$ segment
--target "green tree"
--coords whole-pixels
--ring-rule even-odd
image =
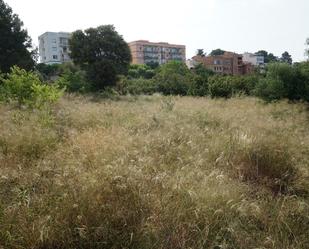
[[[197,56],[203,56],[204,57],[206,55],[204,51],[204,49],[198,49],[196,53]]]
[[[31,51],[32,46],[31,39],[28,35],[27,30],[23,29],[23,23],[16,14],[13,14],[12,10],[7,4],[0,0],[0,71],[5,72],[9,72],[11,67],[15,65],[28,70],[33,68],[35,64],[34,57],[36,53],[36,49]]]
[[[272,53],[270,53],[269,52],[268,57],[267,59],[269,63],[274,62],[279,62],[279,58]]]
[[[134,64],[130,65],[128,72],[128,77],[131,78],[140,78],[151,79],[155,74],[155,70],[153,70],[150,66],[146,65],[145,65]]]
[[[41,75],[41,77],[44,81],[48,81],[51,80],[53,76],[58,76],[60,73],[60,69],[62,65],[60,64],[53,64],[49,65],[44,63],[40,63],[35,66],[36,71]]]
[[[80,65],[80,67],[86,71],[88,80],[92,83],[92,90],[99,90],[109,86],[114,86],[117,81],[117,76],[123,74],[127,73],[131,59],[131,54],[128,45],[120,35],[116,31],[113,25],[105,25],[95,28],[90,28],[84,31],[78,30],[73,33],[70,41],[71,57],[76,65]]]
[[[264,62],[266,63],[269,61],[266,61],[268,57],[268,52],[264,50],[260,50],[254,54],[256,54],[257,55],[265,57],[264,58]]]
[[[211,77],[210,77],[208,81],[209,87],[209,93],[212,98],[219,97],[229,98],[232,96],[233,92],[233,91],[231,83],[231,77],[233,76],[224,76],[216,75]]]
[[[219,49],[211,50],[213,51],[209,54],[212,56],[223,55],[225,51],[218,48]]]
[[[281,62],[287,63],[291,65],[292,63],[292,58],[290,54],[286,51],[282,54],[282,55],[280,59]]]
[[[86,76],[85,71],[81,70],[78,66],[72,63],[66,63],[62,64],[57,64],[60,66],[58,70],[58,77],[55,83],[61,88],[66,90],[68,92],[76,92],[85,93],[89,91],[90,89],[90,85],[86,78]]]
[[[264,62],[267,63],[273,62],[277,62],[279,61],[278,57],[277,57],[272,53],[268,53],[268,52],[264,50],[260,50],[254,54],[262,56],[264,57]]]
[[[193,68],[194,78],[189,90],[189,94],[195,96],[206,96],[208,93],[208,87],[209,89],[208,83],[208,79],[209,77],[214,75],[215,73],[211,70],[205,68],[202,64],[198,64]]]
[[[300,94],[301,97],[300,98],[308,102],[309,102],[309,61],[305,61],[307,62],[296,63],[292,66],[294,67],[296,71],[298,76],[297,83],[297,90]]]
[[[156,69],[160,66],[158,62],[155,62],[151,61],[145,64],[148,66],[152,69]]]
[[[308,64],[297,64],[292,66],[284,63],[273,63],[268,66],[267,73],[265,78],[261,78],[258,83],[255,91],[257,95],[267,101],[278,100],[284,98],[291,100],[299,100],[301,99],[309,101],[309,75]]]
[[[157,73],[154,78],[154,81],[157,85],[159,93],[160,92],[167,95],[186,95],[192,83],[193,79],[193,74],[183,62],[175,61],[170,61],[160,67]]]

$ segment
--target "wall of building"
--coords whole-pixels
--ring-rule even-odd
[[[177,60],[185,62],[186,60],[186,47],[183,45],[178,45],[160,42],[161,43],[155,43],[144,40],[140,40],[138,41],[130,42],[129,45],[131,51],[132,59],[132,64],[145,64],[153,62],[163,64],[169,61],[173,60]]]
[[[47,32],[39,36],[39,51],[40,61],[41,63],[50,64],[60,63],[67,62],[71,61],[69,54],[70,51],[68,41],[70,37],[70,33],[64,32]]]
[[[264,56],[257,55],[250,53],[244,53],[243,56],[243,61],[246,62],[250,63],[255,66],[264,66]]]
[[[212,56],[196,56],[192,59],[198,63],[202,63],[206,68],[211,70],[215,72],[215,73],[227,75],[242,75],[248,73],[252,70],[248,63],[244,63],[241,55],[231,52],[226,52],[222,55]]]

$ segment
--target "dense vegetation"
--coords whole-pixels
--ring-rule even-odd
[[[28,35],[27,30],[23,28],[23,22],[19,19],[18,15],[13,13],[12,9],[2,0],[0,0],[0,71],[5,73],[9,72],[11,67],[15,65],[24,68],[28,70],[33,69],[35,62],[34,58],[36,54],[36,50],[32,48],[31,38]]]
[[[126,75],[119,76],[113,91],[121,95],[130,94],[136,95],[143,94],[150,95],[156,93],[161,93],[165,95],[180,95],[222,97],[227,98],[240,95],[256,96],[260,97],[266,101],[276,101],[282,99],[309,101],[309,62],[295,63],[292,65],[280,62],[268,64],[266,68],[250,75],[241,76],[215,75],[212,71],[205,69],[202,65],[198,65],[190,71],[183,62],[172,61],[168,63],[155,68],[145,65],[131,65]],[[83,93],[92,91],[91,84],[84,71],[81,70],[76,66],[68,64],[66,65],[58,65],[56,71],[54,66],[43,66],[39,65],[38,70],[44,79],[49,72],[56,72],[57,77],[56,84],[66,88],[68,92],[79,92]],[[45,68],[52,67],[49,70]]]
[[[58,100],[62,93],[65,88],[61,89],[56,85],[49,85],[45,84],[40,80],[38,75],[32,72],[28,72],[15,66],[16,67],[12,67],[11,72],[7,74],[0,77],[0,101],[8,103],[16,104],[20,107],[37,108],[35,109],[46,108],[50,108],[50,105]]]
[[[47,113],[44,109],[34,112],[28,109],[16,109],[9,105],[0,105],[0,246],[7,249],[78,248],[165,248],[230,248],[305,249],[309,247],[309,168],[308,110],[304,104],[289,104],[285,101],[266,105],[254,98],[210,99],[206,98],[155,96],[144,97],[126,96],[117,101],[99,101],[89,97],[75,97],[67,95]]]

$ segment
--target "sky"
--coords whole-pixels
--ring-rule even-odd
[[[157,0],[153,1],[145,0],[20,0],[4,0],[22,20],[35,45],[38,45],[38,36],[47,31],[57,32],[62,31],[72,32],[78,29],[85,29],[107,24],[113,24],[118,32],[128,42],[141,39],[156,42],[165,42],[186,45],[187,51],[187,58],[194,56],[197,49],[203,49],[207,54],[217,48],[238,53],[249,52],[255,52],[259,50],[265,50],[279,56],[286,50],[290,53],[294,61],[304,61],[305,40],[309,37],[309,0],[180,0]]]

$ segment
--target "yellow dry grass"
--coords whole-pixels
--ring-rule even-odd
[[[309,248],[309,112],[306,105],[283,102],[266,105],[254,98],[233,98],[229,100],[185,97],[167,97],[155,96],[123,97],[118,101],[104,100],[95,102],[91,97],[65,96],[52,111],[34,111],[18,110],[8,106],[0,106],[0,248],[33,249],[57,248],[61,249],[86,248],[159,248],[163,249],[192,248],[267,248],[294,249]]]

